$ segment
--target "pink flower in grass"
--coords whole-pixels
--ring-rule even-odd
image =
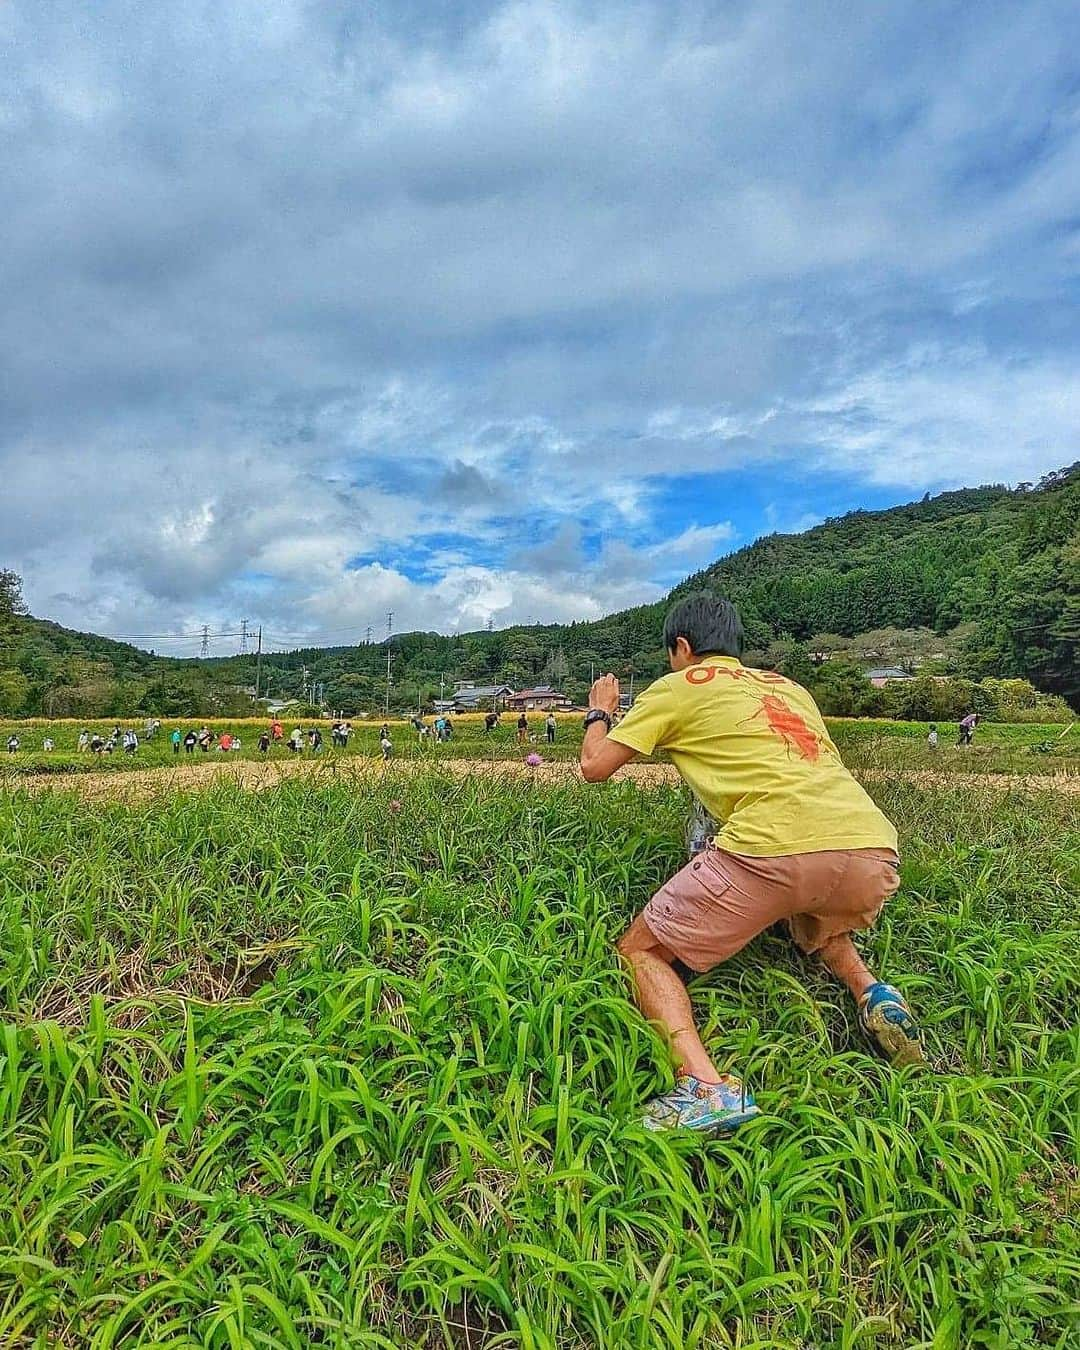
[[[535,767],[539,766],[544,762],[541,756],[537,753],[533,752],[526,757],[524,762],[531,767]]]

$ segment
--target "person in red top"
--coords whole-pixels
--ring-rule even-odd
[[[271,736],[274,741],[280,741],[283,737],[283,726],[276,717],[271,724]]]
[[[222,752],[231,750],[233,739],[232,734],[226,731],[221,734],[219,741],[219,748]]]

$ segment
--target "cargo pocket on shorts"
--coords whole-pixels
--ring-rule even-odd
[[[684,893],[688,907],[693,909],[695,913],[704,914],[714,910],[725,895],[733,886],[733,880],[724,869],[712,850],[705,850],[683,869],[690,872],[692,884],[687,887]]]

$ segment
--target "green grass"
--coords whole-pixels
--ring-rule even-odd
[[[865,1054],[845,999],[779,935],[770,934],[692,987],[711,1050],[750,1081],[768,1118],[726,1142],[648,1135],[636,1124],[642,1102],[670,1081],[664,1050],[633,1010],[610,944],[656,886],[679,863],[685,802],[675,789],[518,785],[430,774],[381,777],[363,790],[296,780],[252,796],[226,786],[129,807],[0,791],[0,1006],[0,1344],[15,1346],[353,1346],[799,1348],[1075,1347],[1080,1341],[1080,922],[1080,841],[1074,797],[889,783],[874,788],[904,838],[903,888],[867,945],[881,971],[905,987],[922,1016],[937,1073],[897,1075]]]

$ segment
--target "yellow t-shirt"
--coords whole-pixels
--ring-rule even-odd
[[[663,749],[687,784],[722,827],[715,841],[722,849],[738,854],[767,857],[836,849],[897,848],[897,831],[843,764],[809,692],[777,673],[744,667],[735,657],[708,656],[695,666],[663,676],[641,693],[622,721],[609,734],[612,739],[645,755]]]

